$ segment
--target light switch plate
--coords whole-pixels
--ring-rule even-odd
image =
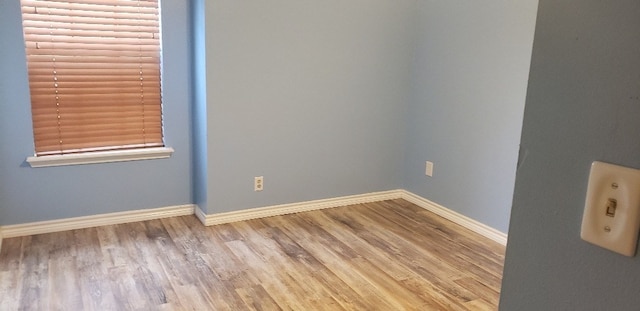
[[[640,170],[596,161],[592,163],[589,179],[581,230],[581,239],[596,245],[627,256],[635,256],[638,235],[640,228]]]

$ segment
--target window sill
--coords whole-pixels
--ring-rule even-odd
[[[160,147],[158,148],[135,149],[127,150],[107,151],[60,155],[37,156],[29,157],[26,160],[32,168],[43,167],[73,165],[103,163],[129,161],[168,158],[175,151],[169,147]]]

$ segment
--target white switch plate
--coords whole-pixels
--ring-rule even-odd
[[[596,245],[627,256],[634,256],[640,227],[640,170],[596,161],[592,163],[589,179],[581,232],[582,239]]]

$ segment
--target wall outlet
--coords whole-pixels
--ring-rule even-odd
[[[254,191],[262,191],[263,189],[264,184],[263,183],[263,176],[257,176],[259,177],[254,177]]]
[[[432,177],[433,175],[433,166],[434,166],[433,162],[427,161],[426,162],[426,168],[425,172],[426,176]]]

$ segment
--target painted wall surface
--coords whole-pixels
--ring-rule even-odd
[[[418,1],[416,50],[412,76],[412,92],[408,115],[407,149],[404,165],[405,189],[504,232],[507,231],[512,197],[534,28],[537,0],[517,1]],[[434,162],[434,176],[429,178],[425,174],[426,160]]]
[[[139,209],[152,208],[191,203],[191,178],[190,99],[191,93],[190,78],[190,42],[188,18],[188,1],[163,1],[163,84],[164,120],[166,144],[176,150],[170,159],[44,168],[30,168],[25,162],[26,157],[33,155],[34,149],[32,136],[29,94],[19,1],[0,1],[0,88],[0,225],[5,225]]]
[[[640,303],[640,258],[623,256],[589,244],[579,238],[590,165],[594,159],[640,169],[640,2],[631,0],[620,1],[572,0],[540,0],[522,135],[521,163],[517,175],[502,290],[501,310],[638,310]]]
[[[190,0],[190,21],[192,41],[192,61],[191,65],[193,81],[192,100],[192,144],[193,156],[191,165],[193,174],[193,202],[201,209],[206,212],[208,204],[208,159],[207,142],[208,130],[206,96],[207,96],[206,87],[206,37],[205,33],[206,27],[205,4],[205,0]]]
[[[404,138],[405,108],[409,87],[415,1],[361,0],[348,1],[336,0],[318,1],[298,0],[249,1],[215,0],[205,2],[206,30],[206,87],[207,139],[208,206],[202,207],[208,214],[242,209],[395,189],[401,185]],[[253,176],[264,176],[264,192],[253,192]]]
[[[208,214],[279,204],[404,188],[503,231],[506,227],[527,72],[535,10],[534,0],[519,3],[487,2],[482,5],[464,2],[400,0],[310,1],[277,0],[271,1],[163,1],[165,131],[168,145],[177,150],[171,159],[122,163],[30,169],[23,160],[33,152],[26,71],[17,2],[0,1],[0,38],[3,43],[0,79],[0,225],[190,203],[195,202]],[[427,180],[423,173],[425,159],[436,162],[436,177]],[[253,176],[265,176],[265,191],[253,192]]]

